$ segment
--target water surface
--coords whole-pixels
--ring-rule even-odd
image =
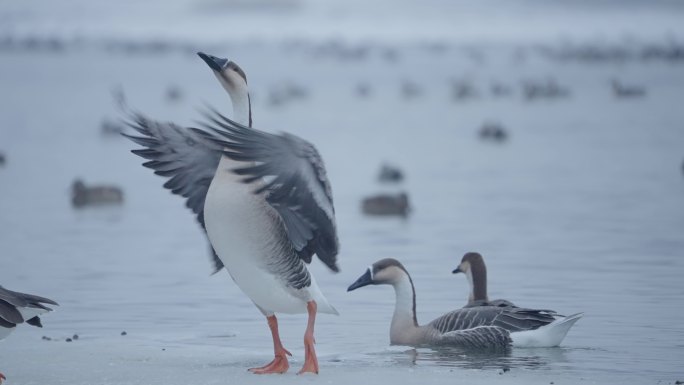
[[[311,267],[324,293],[342,315],[319,317],[316,332],[322,375],[316,381],[347,384],[353,381],[453,383],[455,377],[474,383],[510,382],[529,383],[657,383],[683,379],[684,331],[679,321],[682,317],[684,228],[683,115],[677,103],[684,97],[684,66],[663,61],[592,64],[554,61],[530,48],[520,61],[520,46],[504,44],[485,45],[476,50],[447,42],[443,50],[419,44],[393,44],[401,60],[389,63],[383,45],[372,46],[365,59],[350,61],[315,53],[306,47],[274,42],[199,47],[236,60],[247,72],[253,93],[255,126],[270,131],[289,131],[315,143],[325,160],[333,187],[341,246],[339,274],[331,274],[317,261]],[[0,51],[0,149],[8,159],[0,171],[0,280],[4,287],[48,296],[60,302],[59,310],[43,317],[45,329],[22,327],[0,345],[0,370],[15,383],[111,383],[248,382],[298,381],[294,376],[254,377],[243,370],[270,361],[271,337],[259,312],[223,272],[212,276],[205,238],[181,199],[162,189],[163,179],[140,166],[141,160],[128,151],[136,146],[122,138],[100,135],[101,120],[120,116],[109,91],[123,87],[129,104],[155,118],[191,125],[206,102],[230,113],[229,100],[205,65],[190,51],[126,54],[96,45],[57,53],[40,50]],[[488,263],[490,296],[563,313],[585,312],[559,348],[521,349],[495,356],[387,346],[394,296],[389,287],[368,287],[346,294],[346,287],[377,259],[393,256],[404,263],[417,287],[419,322],[424,323],[464,304],[468,292],[465,277],[450,274],[466,251],[480,251]],[[69,186],[76,176],[93,183],[114,183],[125,189],[126,201],[122,207],[73,211],[69,202]],[[367,194],[408,190],[413,210],[408,220],[364,217],[359,202]],[[304,315],[282,315],[280,322],[284,344],[294,355],[291,362],[293,374],[303,361]],[[566,99],[526,101],[519,90],[523,80],[552,78],[572,92]],[[308,89],[308,98],[279,106],[269,103],[269,90],[292,82]],[[645,99],[616,100],[609,85],[613,77],[648,88]],[[407,173],[407,180],[399,186],[380,185],[375,179],[382,161],[397,164]],[[511,134],[506,143],[481,142],[476,132],[485,121],[499,121]],[[452,79],[469,77],[480,93],[477,98],[455,103],[448,88]],[[423,84],[423,94],[410,100],[401,96],[400,85],[406,78]],[[491,82],[501,82],[513,88],[511,97],[497,98],[488,93]],[[170,103],[163,97],[170,84],[183,90],[182,100]],[[363,81],[373,90],[368,98],[359,98],[353,90]],[[80,339],[71,343],[61,341],[76,332]],[[41,341],[43,334],[60,341]]]

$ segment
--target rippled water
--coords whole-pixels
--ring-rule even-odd
[[[684,224],[683,129],[684,65],[659,62],[602,63],[558,63],[530,51],[520,60],[520,48],[506,45],[481,47],[476,55],[459,45],[437,51],[420,45],[397,46],[400,61],[390,64],[376,46],[365,60],[346,61],[310,53],[306,48],[275,44],[217,46],[212,53],[234,59],[246,70],[254,96],[255,127],[295,133],[315,143],[325,160],[333,186],[341,244],[340,274],[330,274],[318,261],[311,266],[323,291],[341,313],[339,317],[320,315],[317,325],[317,347],[321,362],[321,381],[346,384],[353,381],[453,383],[455,376],[471,382],[568,383],[582,382],[653,383],[683,379],[684,333],[682,326]],[[43,317],[45,329],[22,328],[0,345],[0,370],[16,383],[133,383],[288,381],[293,377],[259,378],[244,375],[244,368],[265,363],[271,356],[270,335],[260,314],[223,271],[212,277],[205,239],[181,199],[162,189],[163,179],[140,166],[141,160],[128,151],[136,146],[119,137],[101,136],[99,126],[104,117],[119,117],[109,90],[122,87],[131,106],[159,119],[192,124],[205,102],[229,112],[229,100],[205,65],[190,52],[126,55],[89,47],[59,54],[29,51],[0,52],[0,149],[8,159],[0,169],[0,284],[9,288],[44,295],[59,301],[58,311]],[[389,256],[402,260],[416,284],[419,322],[424,323],[464,304],[467,293],[465,277],[450,274],[465,251],[481,251],[488,263],[490,297],[509,299],[523,306],[549,308],[564,314],[585,312],[558,349],[518,349],[496,356],[387,346],[394,296],[389,287],[367,287],[348,294],[345,290],[375,260]],[[125,189],[126,201],[122,207],[73,210],[69,202],[69,186],[76,176],[93,183],[114,183]],[[369,218],[360,213],[360,199],[375,192],[407,190],[413,210],[407,220]],[[570,98],[526,102],[520,95],[521,81],[551,77],[571,90]],[[304,315],[280,317],[283,342],[294,354],[292,369],[301,366]],[[309,90],[307,99],[281,105],[269,104],[268,90],[288,83],[300,84]],[[647,97],[633,100],[614,99],[609,83],[612,77],[647,87]],[[481,97],[456,103],[450,97],[450,79],[470,76]],[[382,161],[402,166],[408,179],[399,186],[379,185],[374,179]],[[511,133],[506,143],[481,142],[476,132],[485,121],[498,121]],[[403,78],[424,84],[422,95],[406,101],[399,92]],[[509,98],[493,98],[487,89],[494,80],[510,85],[516,93]],[[184,91],[180,102],[167,102],[163,96],[170,84]],[[370,84],[371,96],[360,100],[353,91],[361,81]],[[42,334],[60,340],[75,333],[81,338],[73,343],[40,341]]]

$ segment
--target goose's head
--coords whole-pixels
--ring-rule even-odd
[[[364,286],[385,284],[394,285],[398,283],[406,277],[410,278],[408,273],[402,264],[394,258],[387,258],[376,262],[368,268],[364,274],[360,277],[351,285],[347,289],[348,292]]]
[[[486,267],[483,258],[479,253],[474,252],[470,252],[465,254],[457,268],[452,271],[452,273],[463,273],[466,275],[470,288],[470,292],[468,298],[468,302],[471,303],[474,301],[488,301],[487,290],[487,276]]]
[[[252,123],[251,103],[248,90],[246,74],[238,65],[233,62],[226,59],[220,58],[200,52],[198,52],[198,56],[203,59],[212,70],[214,74],[224,88],[229,94],[233,105],[233,119],[239,123],[251,127]]]
[[[211,68],[214,74],[222,85],[234,100],[241,98],[248,93],[247,80],[245,72],[235,63],[226,59],[217,57],[200,52],[198,52],[198,56]]]
[[[475,252],[467,252],[463,257],[460,263],[457,268],[452,271],[453,274],[459,273],[463,273],[468,276],[472,276],[475,272],[479,273],[486,272],[486,269],[483,258],[479,253]]]

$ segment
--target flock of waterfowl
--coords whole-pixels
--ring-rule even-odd
[[[339,246],[331,185],[327,178],[323,160],[314,145],[292,134],[275,135],[252,127],[252,111],[246,75],[238,65],[226,59],[199,53],[232,100],[233,116],[232,120],[214,110],[206,114],[200,128],[188,127],[154,121],[139,113],[130,113],[131,126],[138,134],[125,136],[142,147],[131,152],[147,160],[143,165],[169,180],[163,186],[183,197],[207,236],[216,271],[225,268],[234,281],[262,313],[273,337],[274,359],[266,365],[249,369],[256,374],[283,373],[289,369],[288,353],[280,340],[276,313],[308,313],[308,321],[304,335],[305,359],[299,373],[318,373],[319,367],[315,349],[314,328],[318,312],[337,314],[337,310],[327,301],[307,267],[315,254],[333,273],[338,271],[337,258]],[[390,329],[390,343],[414,346],[449,346],[461,348],[504,349],[512,345],[529,346],[557,346],[581,314],[563,317],[550,310],[520,308],[507,301],[489,301],[486,295],[486,273],[481,255],[468,253],[456,270],[465,273],[472,287],[468,304],[423,326],[417,323],[415,290],[409,273],[398,260],[384,259],[373,264],[347,291],[368,285],[391,284],[396,292],[396,307]],[[50,309],[42,304],[57,304],[48,299],[0,289],[0,326],[6,336],[18,323],[41,324],[35,316]],[[78,179],[73,186],[73,203],[77,206],[102,200],[119,201],[124,198],[122,192],[110,186],[88,187]],[[364,202],[364,209],[387,215],[398,207],[406,211],[408,206],[407,196],[402,195],[399,203],[393,203],[385,198]],[[378,175],[379,181],[397,183],[404,179],[403,171],[386,164]]]
[[[572,91],[570,87],[562,84],[553,77],[523,79],[518,83],[508,83],[501,81],[493,81],[488,84],[478,84],[468,79],[451,79],[448,83],[447,95],[452,101],[457,103],[486,98],[501,99],[517,97],[528,102],[547,100],[565,99],[572,96]],[[272,85],[266,92],[266,101],[269,106],[280,106],[307,99],[313,93],[305,84],[292,82]],[[606,91],[611,93],[617,99],[645,97],[647,93],[644,85],[630,84],[616,78],[607,81]],[[428,95],[429,90],[417,80],[405,78],[398,81],[394,91],[402,99],[408,101],[417,100]],[[359,82],[351,87],[350,92],[360,100],[372,98],[375,90],[369,82]]]
[[[280,340],[276,313],[307,313],[308,319],[304,335],[305,359],[299,373],[318,373],[319,367],[315,349],[314,326],[318,312],[337,314],[337,310],[327,301],[307,267],[315,254],[333,273],[338,271],[337,259],[339,247],[332,188],[327,176],[323,160],[313,144],[292,134],[272,134],[252,127],[252,106],[245,72],[234,62],[199,52],[200,56],[232,100],[233,116],[229,118],[216,111],[207,112],[200,127],[184,127],[152,120],[139,113],[129,113],[130,125],[137,133],[123,135],[142,147],[131,152],[147,160],[143,165],[168,180],[163,187],[184,198],[205,233],[210,246],[212,260],[217,271],[225,268],[234,281],[262,313],[272,335],[274,351],[273,361],[249,370],[258,374],[286,372],[289,368],[288,352]],[[387,258],[374,263],[346,290],[351,291],[370,285],[391,285],[396,293],[395,308],[390,327],[390,343],[413,346],[440,346],[500,350],[513,346],[532,347],[558,346],[582,313],[563,316],[552,310],[519,307],[505,299],[488,299],[485,261],[479,253],[466,253],[453,272],[465,274],[470,287],[467,303],[461,308],[451,311],[424,325],[418,323],[416,311],[416,290],[408,270],[397,259]],[[42,326],[38,315],[51,310],[47,305],[58,305],[50,299],[8,290],[0,286],[0,339],[4,338],[20,323]],[[104,204],[120,204],[124,198],[123,191],[115,186],[88,186],[78,178],[72,185],[72,203],[74,207]],[[410,208],[407,192],[371,195],[362,201],[362,211],[369,215],[408,215]],[[540,82],[527,82],[521,86],[526,99],[567,97],[571,92],[551,79]],[[288,83],[268,97],[271,105],[281,105],[289,100],[308,97],[306,89]],[[611,82],[616,98],[645,97],[646,89],[615,80]],[[482,126],[479,135],[485,140],[505,141],[509,135],[500,124],[489,122]],[[382,165],[377,180],[383,183],[401,183],[406,175],[396,166]],[[452,84],[452,98],[460,100],[477,96],[477,90],[468,82],[456,81]],[[414,82],[403,81],[400,92],[406,99],[419,97],[423,92]],[[503,97],[513,94],[513,87],[497,82],[491,86],[492,95]],[[117,123],[106,120],[102,124],[103,134],[123,134]],[[167,101],[174,102],[182,98],[182,89],[172,85],[166,92]],[[359,96],[369,97],[372,93],[368,84],[358,84],[355,91]],[[0,153],[0,166],[5,165],[5,157]]]
[[[561,41],[553,43],[514,47],[513,59],[517,61],[524,60],[532,55],[538,55],[556,62],[577,62],[589,64],[645,62],[681,63],[684,59],[684,42],[668,37],[648,41],[626,40],[612,42],[591,40],[587,41]],[[111,53],[130,55],[161,54],[174,52],[192,54],[197,51],[197,45],[184,41],[151,39],[143,40],[92,39],[87,36],[77,34],[66,37],[47,36],[24,34],[20,36],[7,32],[0,36],[0,51],[15,52],[45,52],[60,53],[97,47]],[[304,53],[313,58],[324,59],[328,58],[348,62],[365,60],[374,55],[380,56],[387,64],[402,62],[404,55],[396,46],[370,41],[355,43],[350,43],[333,38],[328,40],[312,41],[305,39],[286,39],[281,42],[284,51],[296,51]],[[425,41],[417,45],[425,52],[440,55],[450,50],[460,49],[476,63],[485,63],[485,55],[476,46],[466,46],[456,47],[444,41]]]

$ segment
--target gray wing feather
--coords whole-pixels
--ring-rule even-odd
[[[232,170],[237,174],[245,177],[241,180],[246,183],[261,182],[255,190],[256,195],[266,192],[265,199],[278,213],[282,220],[290,240],[299,257],[309,264],[314,253],[332,270],[337,271],[336,257],[339,249],[339,242],[337,236],[331,187],[327,177],[323,161],[318,152],[312,144],[296,136],[289,134],[275,135],[241,125],[214,111],[206,116],[210,122],[202,126],[216,133],[210,139],[214,144],[223,148],[223,154],[233,160],[248,162],[246,166]],[[262,182],[268,177],[270,182]]]
[[[439,341],[439,345],[452,346],[473,349],[487,349],[504,350],[511,346],[512,341],[510,337],[510,333],[505,329],[497,326],[479,326],[471,329],[451,331],[443,334]]]
[[[22,323],[24,320],[17,308],[4,300],[0,300],[0,318],[10,323],[15,324]]]
[[[432,321],[430,325],[442,333],[473,328],[480,326],[495,326],[500,327],[512,332],[527,330],[533,330],[550,323],[555,320],[555,313],[544,310],[538,310],[521,308],[509,307],[481,306],[464,308],[450,312]]]
[[[43,304],[59,305],[56,302],[47,298],[34,295],[17,292],[6,289],[0,286],[0,320],[5,321],[1,324],[6,327],[12,327],[17,324],[25,322],[17,308],[26,308],[28,307],[44,309],[50,311],[51,309]],[[12,326],[7,326],[8,324],[12,324]]]
[[[170,178],[163,186],[173,193],[186,198],[186,206],[192,210],[201,226],[206,231],[204,220],[204,203],[209,186],[217,168],[221,156],[222,148],[212,141],[213,135],[207,132],[185,128],[171,123],[153,121],[138,113],[132,113],[131,120],[128,124],[142,136],[122,135],[145,148],[131,151],[135,154],[148,160],[142,165],[153,170],[155,174]],[[210,245],[212,258],[216,272],[223,268],[223,264]]]

